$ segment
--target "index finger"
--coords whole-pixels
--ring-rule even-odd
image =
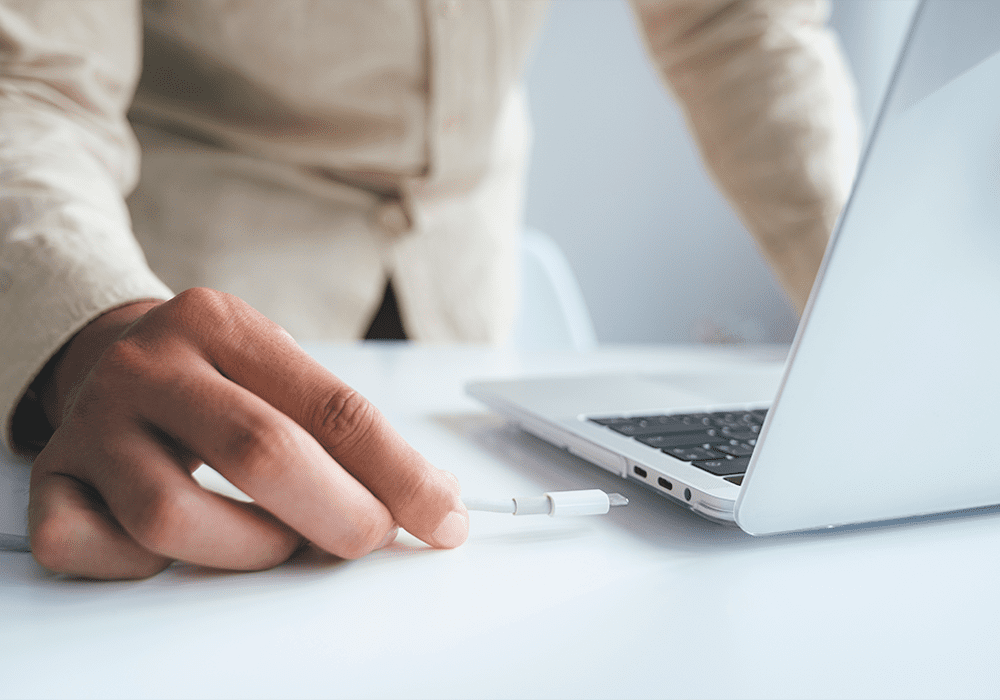
[[[415,536],[436,547],[449,548],[462,544],[468,535],[468,514],[460,499],[457,479],[434,466],[402,438],[375,406],[307,354],[287,333],[237,298],[208,290],[191,290],[198,307],[212,315],[212,325],[199,344],[222,373],[295,421],[313,436],[338,463],[371,491],[388,509],[397,523]],[[172,312],[182,312],[182,305],[174,305]]]

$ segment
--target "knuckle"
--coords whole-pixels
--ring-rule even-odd
[[[250,416],[243,419],[239,424],[225,432],[218,443],[214,447],[214,457],[220,467],[238,468],[250,488],[255,483],[272,486],[280,476],[279,472],[285,468],[288,454],[294,453],[296,440],[290,427],[259,417]]]
[[[430,534],[449,512],[457,507],[458,497],[452,483],[433,467],[416,471],[394,474],[383,488],[388,495],[386,500],[392,503],[392,511],[397,520],[410,531],[419,536]]]
[[[435,501],[440,500],[440,489],[435,481],[426,470],[418,471],[404,471],[393,473],[384,488],[391,493],[395,512],[404,517],[415,509],[427,511],[429,505],[434,505]]]
[[[32,554],[37,563],[48,570],[58,573],[102,578],[144,579],[157,574],[169,565],[171,560],[155,556],[141,557],[118,563],[114,573],[95,573],[94,544],[88,541],[87,533],[92,531],[87,516],[63,511],[42,518],[35,524],[31,537]]]
[[[150,378],[150,374],[155,372],[155,363],[151,363],[145,349],[128,339],[118,339],[107,346],[95,363],[88,378],[77,386],[75,395],[72,401],[68,401],[64,409],[67,413],[71,411],[80,419],[92,416],[100,420],[106,420],[112,405],[118,405],[122,401],[128,402],[135,394],[136,388],[147,383]]]
[[[236,297],[217,290],[199,287],[183,291],[155,311],[163,314],[170,325],[178,329],[185,329],[196,334],[209,334],[223,332],[232,325],[239,316],[241,308],[244,304]]]
[[[242,568],[246,570],[262,570],[272,568],[285,561],[308,543],[307,539],[257,503],[247,503],[241,507],[273,526],[264,532],[260,539],[261,547],[255,552],[250,553]]]
[[[237,425],[229,429],[222,435],[220,440],[214,447],[215,457],[225,462],[232,462],[241,463],[246,461],[249,457],[267,449],[269,441],[267,436],[268,428],[251,419],[244,419]]]
[[[157,553],[166,554],[181,549],[186,539],[193,530],[194,515],[191,501],[189,495],[176,491],[165,490],[157,492],[145,500],[125,526],[135,540],[146,549]]]
[[[31,543],[32,555],[39,564],[47,569],[57,572],[67,572],[71,570],[74,559],[73,553],[76,548],[77,529],[71,519],[62,513],[52,513],[44,517],[35,524],[31,537]]]
[[[125,338],[120,338],[109,344],[101,354],[94,366],[94,374],[99,379],[137,379],[142,377],[149,365],[147,353],[140,345]]]
[[[150,557],[143,561],[135,562],[130,562],[130,567],[128,573],[121,574],[121,578],[140,580],[154,576],[164,570],[171,562],[170,558]]]
[[[298,534],[293,534],[268,548],[246,564],[246,570],[259,571],[273,568],[286,561],[302,547],[304,540]]]
[[[230,295],[213,289],[198,287],[185,290],[178,294],[165,305],[179,315],[194,316],[205,314],[216,314],[221,316],[225,315],[230,306]]]
[[[378,518],[371,518],[356,522],[353,533],[341,546],[336,554],[346,559],[357,559],[368,554],[378,545],[388,532],[388,528]]]
[[[365,442],[377,425],[379,415],[373,404],[351,388],[345,386],[334,390],[325,400],[318,402],[319,408],[314,419],[311,432],[318,437],[331,450],[348,450]]]

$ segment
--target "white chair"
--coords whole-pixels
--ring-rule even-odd
[[[594,348],[597,342],[593,324],[579,285],[565,256],[554,240],[539,230],[525,229],[522,239],[521,300],[510,343],[513,347],[526,350],[586,350]]]

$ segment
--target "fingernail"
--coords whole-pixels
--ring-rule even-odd
[[[468,533],[468,517],[457,511],[452,511],[443,520],[431,536],[434,545],[443,548],[453,548],[459,546],[467,539]]]
[[[383,548],[387,546],[393,542],[397,538],[399,527],[393,527],[387,534],[386,536],[380,543],[375,550]]]

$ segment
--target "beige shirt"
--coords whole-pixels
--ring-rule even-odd
[[[15,408],[46,361],[88,321],[111,307],[200,284],[238,294],[301,339],[349,339],[362,335],[391,277],[409,337],[427,341],[495,341],[505,337],[516,309],[518,242],[530,134],[522,85],[522,72],[545,7],[534,0],[147,0],[0,0],[0,408],[8,441]],[[827,8],[821,0],[632,0],[652,58],[682,105],[711,171],[801,307],[853,175],[858,139],[852,88],[834,37],[824,26]]]

